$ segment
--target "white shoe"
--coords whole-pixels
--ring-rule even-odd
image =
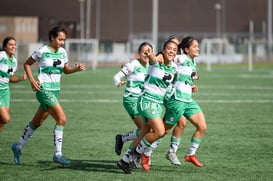
[[[176,155],[176,153],[171,153],[173,152],[169,153],[169,151],[166,155],[166,159],[169,160],[170,160],[171,163],[175,165],[181,165],[181,163]]]

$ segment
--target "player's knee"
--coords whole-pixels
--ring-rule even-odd
[[[203,128],[204,133],[207,129],[207,125],[204,125]]]
[[[66,117],[64,114],[63,116],[59,116],[56,120],[57,125],[59,125],[64,126],[66,123]]]
[[[203,124],[205,125],[200,125],[198,129],[199,129],[200,132],[205,133],[205,132],[207,129],[207,125]]]
[[[187,123],[186,119],[185,121],[179,121],[177,125],[179,128],[185,128],[187,124]]]
[[[58,122],[61,123],[59,124],[64,126],[66,123],[66,119],[60,119]]]
[[[4,124],[8,124],[10,121],[10,116],[5,116],[1,118],[1,123]]]
[[[158,136],[161,137],[162,137],[166,134],[165,130],[159,130],[158,132]]]

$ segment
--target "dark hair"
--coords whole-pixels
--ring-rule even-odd
[[[5,50],[5,48],[10,40],[12,40],[16,41],[16,39],[14,37],[10,36],[9,36],[5,38],[2,43],[2,50]]]
[[[184,54],[186,54],[186,53],[185,49],[190,47],[190,46],[195,39],[196,41],[196,39],[190,36],[183,38],[181,42],[178,47],[180,49],[182,49]]]
[[[173,43],[177,45],[177,46],[179,45],[175,42],[171,40],[168,40],[164,42],[163,47],[163,51],[169,43]]]
[[[140,44],[138,48],[138,53],[140,53],[143,47],[147,45],[147,46],[151,47],[152,50],[153,48],[153,47],[150,43],[146,42],[144,42]]]
[[[165,43],[167,41],[173,40],[171,39],[175,39],[174,38],[179,40],[181,38],[179,38],[175,35],[171,35],[166,39]]]
[[[60,32],[62,32],[66,35],[67,35],[67,31],[62,27],[55,27],[49,31],[49,41],[51,41],[51,38],[56,38]]]
[[[167,42],[172,41],[177,44],[177,43],[172,40],[175,39],[179,40],[178,36],[174,35],[172,35],[168,36],[168,37],[163,43],[163,50],[165,47]],[[160,54],[162,54],[162,50],[160,51],[156,54],[156,56]],[[179,48],[177,53],[181,54],[180,53],[180,51]]]

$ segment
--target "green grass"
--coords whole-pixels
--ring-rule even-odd
[[[64,75],[62,81],[62,90],[60,98],[61,103],[66,113],[68,121],[64,132],[63,153],[74,162],[71,166],[61,166],[52,162],[53,150],[53,137],[52,132],[55,122],[51,117],[36,131],[31,139],[24,148],[21,160],[21,165],[15,165],[13,161],[13,155],[10,148],[11,144],[19,139],[25,126],[32,118],[38,106],[35,96],[30,87],[28,81],[11,85],[12,98],[10,111],[12,119],[0,135],[0,180],[10,181],[19,180],[44,180],[48,181],[67,180],[102,180],[124,181],[129,180],[158,180],[227,181],[272,180],[273,175],[272,168],[273,161],[272,148],[273,128],[272,124],[273,112],[273,64],[253,65],[253,72],[248,72],[245,64],[238,65],[212,65],[212,72],[207,72],[204,64],[199,66],[200,79],[196,82],[200,90],[194,94],[194,98],[201,106],[206,116],[208,128],[203,141],[197,153],[199,158],[204,164],[204,168],[198,168],[189,163],[183,162],[182,166],[173,166],[164,158],[169,145],[170,134],[166,136],[154,154],[150,172],[145,172],[141,169],[136,170],[134,175],[126,175],[116,167],[116,163],[121,157],[116,155],[114,151],[114,138],[117,133],[124,133],[136,128],[122,106],[122,97],[123,89],[115,88],[112,81],[112,76],[117,72],[119,68],[101,68],[95,71],[89,70],[75,74]],[[182,142],[178,151],[178,155],[182,160],[187,150],[194,128],[189,122],[182,138]],[[125,143],[123,153],[127,148],[129,143]]]

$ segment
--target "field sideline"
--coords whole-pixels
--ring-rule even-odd
[[[271,181],[273,176],[272,168],[273,160],[273,128],[272,124],[273,112],[273,63],[254,64],[252,72],[248,72],[246,64],[231,65],[212,65],[212,71],[207,73],[205,65],[198,65],[198,71],[201,79],[196,82],[200,90],[194,94],[194,99],[199,103],[205,114],[207,120],[208,128],[203,141],[197,153],[198,157],[204,164],[204,168],[198,168],[189,163],[184,163],[183,158],[187,150],[194,128],[189,122],[183,135],[181,144],[177,155],[183,161],[182,166],[173,166],[165,157],[169,144],[170,134],[166,136],[152,157],[152,164],[150,172],[145,172],[141,169],[135,170],[135,175],[126,175],[116,167],[116,163],[121,157],[116,155],[114,151],[114,139],[116,134],[127,132],[136,128],[122,106],[122,100],[123,88],[119,89],[114,87],[112,77],[120,68],[100,68],[95,71],[89,69],[84,72],[68,75],[63,75],[60,101],[66,113],[68,121],[64,131],[63,154],[72,160],[72,165],[63,167],[52,162],[53,150],[53,133],[54,121],[51,117],[38,129],[22,151],[21,165],[15,165],[13,161],[13,154],[11,150],[11,144],[19,139],[26,124],[30,121],[38,106],[35,96],[30,87],[28,81],[16,84],[11,84],[11,121],[0,135],[0,181],[39,180],[53,181],[64,180],[98,181],[155,180],[214,181]],[[125,143],[123,153],[127,148],[130,143]]]

